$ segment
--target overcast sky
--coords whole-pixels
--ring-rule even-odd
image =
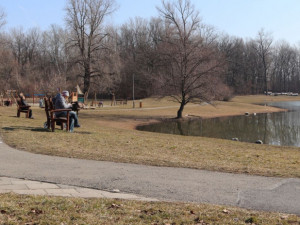
[[[218,31],[227,33],[234,36],[245,38],[255,38],[259,30],[263,27],[267,32],[271,32],[275,40],[285,40],[292,44],[300,44],[300,0],[191,0],[200,14],[204,23],[212,25],[217,28]],[[64,26],[64,19],[65,13],[64,9],[66,2],[65,0],[0,0],[0,5],[7,14],[7,21],[6,30],[15,27],[21,26],[25,29],[35,27],[39,27],[43,30],[47,30],[51,24],[56,24]],[[115,24],[122,24],[135,17],[149,18],[157,16],[156,6],[161,6],[161,0],[117,0],[119,8],[112,16],[108,18],[109,22]]]

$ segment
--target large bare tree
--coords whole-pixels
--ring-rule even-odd
[[[84,87],[83,89],[85,93],[89,90],[91,83],[91,78],[94,76],[101,76],[100,71],[93,66],[97,62],[99,55],[99,51],[103,51],[107,50],[107,46],[105,46],[104,41],[108,34],[105,31],[104,22],[105,18],[115,10],[115,0],[68,0],[66,10],[67,14],[66,16],[66,20],[68,27],[72,33],[72,38],[70,42],[70,46],[77,48],[77,54],[75,58],[75,62],[81,67],[81,72],[80,76],[82,76],[84,81]]]
[[[165,35],[163,38],[161,50],[162,59],[165,61],[166,65],[161,77],[164,86],[164,90],[171,94],[174,99],[180,103],[180,107],[177,113],[177,118],[181,118],[184,107],[190,102],[201,101],[209,102],[216,97],[217,91],[221,91],[221,84],[218,88],[219,80],[218,74],[222,65],[222,61],[219,56],[215,41],[215,36],[212,28],[203,25],[200,20],[199,13],[191,3],[190,0],[178,0],[175,2],[169,2],[162,0],[162,8],[158,8],[165,25]]]

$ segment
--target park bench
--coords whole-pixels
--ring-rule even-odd
[[[46,117],[47,119],[46,126],[49,130],[51,126],[51,129],[53,133],[55,129],[55,123],[60,124],[62,131],[64,128],[64,123],[65,125],[67,133],[69,130],[69,111],[70,113],[71,109],[55,109],[51,98],[44,97],[46,98],[44,98]],[[55,112],[67,112],[67,116],[65,117],[56,117]]]
[[[118,104],[123,105],[127,105],[127,99],[117,99],[115,100],[116,102],[116,106]]]
[[[21,100],[19,98],[17,101],[17,118],[18,116],[19,118],[21,113],[25,113],[26,114],[26,118],[29,118],[30,108],[32,106],[24,105],[23,105]]]

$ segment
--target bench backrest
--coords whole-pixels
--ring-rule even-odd
[[[29,110],[30,106],[28,105],[24,105],[22,100],[19,98],[17,100],[16,98],[17,109],[20,110]]]
[[[17,99],[16,103],[17,101],[17,106],[19,110],[20,106],[22,106],[22,102],[21,99]]]
[[[50,112],[53,108],[53,104],[51,104],[51,98],[44,97],[45,109],[46,117],[50,119]]]

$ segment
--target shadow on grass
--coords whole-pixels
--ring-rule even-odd
[[[32,127],[20,126],[12,126],[10,127],[3,127],[2,129],[6,131],[12,131],[21,130],[25,130],[37,132],[51,132],[50,130],[43,128]]]
[[[36,132],[48,132],[52,133],[52,131],[48,129],[42,128],[33,127],[19,126],[12,126],[10,127],[3,127],[2,130],[9,131],[24,130]],[[73,133],[84,134],[92,134],[92,132],[81,131],[77,131],[77,130]],[[54,131],[58,132],[66,132],[65,130],[57,129],[57,130]]]
[[[73,133],[80,134],[92,134],[92,132],[80,131],[76,131]]]

